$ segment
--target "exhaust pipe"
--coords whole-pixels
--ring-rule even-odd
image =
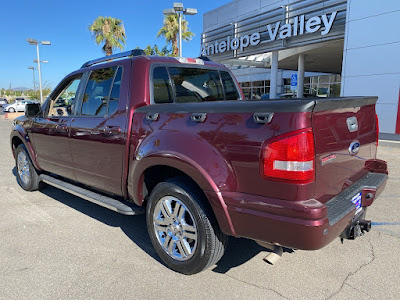
[[[272,251],[268,255],[267,254],[263,260],[268,263],[272,265],[276,264],[280,259],[281,258],[283,253],[283,249],[281,246],[275,245],[269,243],[258,241],[256,241],[259,245]]]
[[[272,265],[276,264],[280,259],[282,256],[283,252],[283,248],[280,246],[275,246],[273,252],[269,253],[263,260],[268,263]]]

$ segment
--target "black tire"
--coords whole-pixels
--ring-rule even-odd
[[[16,111],[15,109],[11,107],[12,108],[7,109],[9,110],[7,111],[12,113]]]
[[[28,152],[26,148],[22,143],[15,149],[16,172],[17,181],[22,188],[27,191],[34,191],[39,190],[40,186],[40,178],[38,173],[33,165]],[[26,164],[19,164],[19,159],[24,160],[24,157],[26,157]]]
[[[152,243],[157,253],[164,263],[174,271],[188,275],[198,273],[214,264],[218,262],[223,255],[225,250],[228,238],[220,229],[210,206],[207,200],[202,192],[198,190],[198,187],[184,178],[178,177],[160,183],[154,188],[149,196],[146,213],[146,219],[148,232]],[[155,215],[160,207],[160,203],[170,197],[173,199],[178,199],[185,209],[186,218],[192,218],[194,222],[196,230],[196,241],[191,254],[183,261],[176,258],[166,250],[164,250],[161,240],[164,235],[166,240],[168,234],[160,233],[163,231],[157,231],[155,223]],[[180,235],[179,229],[177,235],[183,238],[185,229]],[[190,238],[186,240],[185,245],[190,245],[186,242],[190,240],[193,246],[193,242]],[[179,240],[176,243],[177,254],[179,251],[178,244]],[[176,215],[181,210],[178,207]],[[167,219],[161,217],[162,222]],[[171,228],[167,224],[165,228]],[[184,244],[181,242],[181,249]],[[177,221],[179,223],[178,228],[182,224]],[[183,224],[188,224],[184,220]],[[170,235],[173,232],[169,231]],[[171,238],[170,241],[175,241]]]

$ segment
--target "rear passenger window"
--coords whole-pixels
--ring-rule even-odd
[[[119,104],[120,92],[121,83],[122,77],[122,67],[119,67],[116,75],[114,81],[110,97],[109,101],[108,114],[108,115],[112,115],[117,109]]]
[[[173,101],[172,91],[167,70],[165,67],[158,67],[154,69],[153,74],[153,98],[155,103],[172,103]]]
[[[220,73],[221,75],[221,79],[224,87],[225,97],[226,100],[235,100],[239,99],[239,96],[236,85],[235,85],[234,81],[229,73],[225,71],[221,71]]]
[[[171,67],[169,70],[175,89],[177,103],[185,103],[194,102],[211,101],[224,100],[223,91],[218,71],[205,69],[191,68],[183,68]]]
[[[81,115],[88,116],[105,116],[107,113],[107,104],[111,86],[114,76],[115,72],[117,68],[115,66],[111,68],[107,68],[95,70],[91,72],[83,97],[81,111]]]
[[[240,95],[234,80],[229,72],[220,70],[215,70],[199,68],[177,67],[156,67],[153,72],[153,99],[155,104],[164,103],[187,103],[211,101],[234,100],[240,99]]]

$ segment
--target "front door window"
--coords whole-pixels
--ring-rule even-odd
[[[49,112],[49,116],[70,116],[74,114],[75,110],[75,106],[77,93],[79,85],[81,81],[81,76],[77,76],[79,77],[74,78],[67,82],[65,88],[56,96],[54,101],[52,101],[51,106]]]

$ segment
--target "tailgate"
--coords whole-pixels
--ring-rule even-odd
[[[375,110],[376,97],[370,97],[368,98],[360,98],[336,100],[322,100],[316,101],[316,105],[313,112],[312,121],[314,133],[316,157],[315,164],[315,197],[324,203],[367,173],[365,167],[366,161],[376,158],[377,128]]]

